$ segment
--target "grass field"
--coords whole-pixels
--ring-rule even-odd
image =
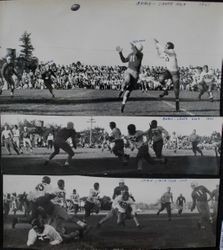
[[[95,227],[97,222],[101,217],[101,215],[94,215],[90,217],[88,223],[92,226],[92,230],[81,241],[77,242],[64,243],[56,247],[44,246],[46,247],[41,246],[41,249],[61,250],[86,249],[109,248],[144,248],[148,249],[161,248],[173,248],[180,249],[178,248],[208,247],[214,247],[216,238],[212,230],[211,226],[206,228],[206,230],[199,230],[197,226],[198,214],[184,214],[181,216],[173,215],[172,221],[167,221],[167,216],[165,213],[159,216],[148,214],[142,214],[137,217],[142,225],[142,229],[140,230],[136,228],[132,220],[126,221],[126,227],[116,225],[115,217],[106,224],[102,225],[99,229]],[[17,224],[14,230],[11,227],[12,216],[8,216],[4,223],[4,233],[3,242],[5,247],[13,248],[14,247],[25,248],[26,246],[27,234],[30,227],[28,224]]]
[[[167,160],[167,163],[156,162],[152,165],[145,162],[143,166],[143,171],[137,171],[137,164],[135,158],[137,152],[125,151],[130,155],[130,159],[127,165],[123,165],[113,154],[106,150],[102,152],[101,149],[78,148],[75,152],[75,155],[70,166],[65,168],[63,165],[67,156],[62,152],[58,155],[45,167],[44,163],[52,151],[45,148],[34,148],[34,152],[25,152],[21,155],[15,155],[17,154],[9,155],[7,154],[5,148],[2,148],[2,165],[3,173],[12,174],[24,174],[22,173],[31,174],[46,174],[49,172],[56,174],[75,174],[107,176],[142,176],[148,174],[153,175],[166,176],[166,174],[177,175],[187,174],[188,175],[192,174],[201,175],[216,175],[219,173],[220,163],[220,157],[216,158],[214,151],[204,151],[204,157],[199,156],[194,157],[191,150],[180,150],[176,153],[165,149],[163,153]],[[151,151],[153,158],[155,154]]]
[[[62,90],[55,90],[56,99],[52,99],[48,90],[26,89],[28,90],[16,90],[14,98],[10,98],[10,91],[3,91],[3,93],[0,97],[0,109],[4,112],[11,112],[31,114],[45,114],[68,115],[126,115],[130,116],[161,115],[181,115],[194,116],[198,115],[205,116],[218,116],[220,111],[220,93],[214,93],[216,99],[212,103],[207,99],[207,94],[204,94],[203,98],[200,102],[197,97],[199,92],[181,91],[180,96],[181,101],[180,106],[180,112],[175,112],[175,100],[173,92],[171,91],[168,96],[161,100],[160,100],[159,95],[162,91],[151,91],[143,93],[139,90],[133,91],[130,99],[123,114],[120,111],[120,107],[121,101],[118,97],[118,91],[108,90],[94,90],[84,89]]]

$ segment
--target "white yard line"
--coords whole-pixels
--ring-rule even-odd
[[[185,109],[180,108],[180,110],[191,116],[195,116],[195,114],[191,112],[190,112]],[[175,109],[175,105],[174,105],[167,101],[163,100],[161,100],[162,102],[171,107]]]

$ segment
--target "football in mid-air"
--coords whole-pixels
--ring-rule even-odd
[[[73,4],[71,7],[72,12],[73,11],[77,11],[80,7],[80,5],[78,4]]]

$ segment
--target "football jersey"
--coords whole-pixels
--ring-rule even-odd
[[[113,199],[116,199],[114,198],[118,196],[121,195],[122,191],[124,191],[128,192],[128,186],[124,185],[123,187],[117,186],[114,190]]]
[[[52,199],[52,201],[53,203],[62,207],[66,208],[66,191],[61,189],[57,187],[53,192],[56,196],[56,197]]]
[[[148,130],[148,134],[149,138],[150,139],[154,142],[155,142],[159,141],[163,139],[162,135],[164,132],[167,136],[168,134],[168,133],[163,127],[159,126],[155,127],[157,128],[151,128]]]
[[[192,198],[197,201],[207,201],[207,193],[209,193],[209,191],[206,187],[202,186],[197,186],[199,187],[195,187],[192,193]]]
[[[51,185],[46,183],[39,183],[36,187],[34,192],[32,194],[34,198],[38,198],[44,196],[48,193],[48,194],[52,194],[53,193],[53,189]]]
[[[122,135],[121,136],[121,132],[119,128],[113,128],[111,133],[110,136],[111,137],[113,138],[113,141],[121,139]]]
[[[51,245],[54,245],[59,244],[63,241],[61,236],[60,235],[55,229],[55,228],[51,226],[46,224],[45,226],[44,224],[44,229],[42,233],[37,233],[33,228],[31,229],[30,230],[28,234],[27,246],[31,246],[31,245],[35,244],[36,240],[47,241],[49,241]]]
[[[124,213],[126,212],[126,207],[127,205],[131,205],[135,203],[133,202],[132,198],[129,197],[127,201],[126,199],[125,202],[122,197],[122,195],[118,195],[113,201],[112,206],[113,209],[117,209],[119,211],[117,212]]]
[[[2,137],[4,137],[6,139],[12,138],[12,134],[10,130],[3,130],[2,133]]]
[[[127,58],[128,60],[128,68],[132,69],[132,70],[137,72],[138,74],[140,71],[143,55],[144,54],[139,51],[137,53],[133,53],[133,52],[129,54]]]
[[[190,137],[190,141],[193,142],[199,142],[200,141],[200,137],[196,134],[191,134]]]
[[[133,135],[128,135],[127,138],[134,146],[138,149],[145,144],[143,137],[144,135],[143,131],[137,130],[135,134]]]
[[[96,190],[92,188],[91,190],[90,188],[90,192],[88,198],[87,196],[87,201],[91,202],[92,203],[97,203],[99,198],[99,195],[100,191],[98,190]]]
[[[161,202],[164,203],[168,203],[172,201],[172,196],[173,198],[172,192],[167,192],[163,194],[161,198]]]
[[[20,136],[20,132],[19,129],[13,129],[13,136],[15,137],[19,137]]]
[[[74,204],[79,204],[80,199],[79,194],[71,194],[70,198]]]
[[[73,129],[61,128],[63,129],[59,130],[56,136],[55,140],[65,140],[65,142],[68,138],[72,138],[74,141],[76,137],[76,131]]]
[[[164,58],[167,69],[171,72],[177,72],[178,70],[178,66],[177,57],[175,51],[172,49],[166,49],[163,47],[158,43],[156,45],[157,49],[158,47],[159,53],[161,58]]]
[[[5,76],[5,78],[13,76],[13,75],[15,72],[13,63],[5,63],[2,68],[2,74],[4,78]]]
[[[183,203],[186,202],[185,198],[183,196],[179,196],[177,199],[177,204],[181,206],[183,206]]]
[[[205,83],[209,84],[214,82],[215,80],[215,76],[213,72],[214,71],[209,70],[208,72],[204,72],[204,70],[201,74],[201,77]]]

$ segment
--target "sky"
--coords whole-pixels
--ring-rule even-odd
[[[94,116],[93,119],[94,120],[93,127],[99,127],[103,128],[110,133],[109,122],[114,121],[123,134],[127,134],[127,126],[132,123],[136,125],[137,130],[142,130],[144,131],[148,129],[150,122],[154,119],[158,120],[158,125],[163,126],[171,135],[174,130],[178,135],[188,134],[187,135],[191,134],[193,129],[196,129],[198,134],[202,136],[205,135],[211,135],[212,132],[215,131],[221,132],[223,123],[223,117],[126,117],[116,116],[118,117],[110,116]],[[8,114],[8,115],[3,114],[1,117],[1,123],[3,126],[6,122],[7,124],[12,125],[18,124],[19,121],[23,121],[25,118],[29,121],[36,120],[34,119],[44,121],[44,126],[51,124],[61,125],[62,127],[66,126],[68,121],[72,121],[77,132],[90,128],[90,122],[91,117],[87,116],[54,116],[20,115],[13,114],[13,115]]]
[[[175,44],[179,65],[183,66],[194,65],[202,65],[207,64],[212,67],[220,67],[222,58],[223,30],[223,3],[180,2],[167,2],[170,4],[164,5],[162,1],[132,0],[115,0],[111,1],[97,0],[22,0],[11,1],[0,1],[0,34],[1,38],[0,47],[0,57],[6,56],[6,48],[16,48],[18,52],[19,39],[24,31],[30,32],[33,46],[35,47],[34,55],[43,61],[54,60],[55,63],[62,64],[68,64],[73,62],[79,60],[86,64],[111,65],[121,64],[120,58],[115,50],[117,44],[121,46],[125,55],[129,53],[130,49],[130,42],[141,40],[144,47],[144,54],[143,65],[163,65],[164,63],[157,55],[154,45],[153,38],[157,39],[163,44],[170,40]],[[70,10],[72,3],[80,3],[80,9],[75,12]]]
[[[142,202],[149,204],[152,203],[156,203],[163,193],[166,192],[167,187],[171,187],[174,199],[175,201],[178,196],[181,192],[183,194],[187,201],[191,201],[191,192],[192,190],[190,186],[191,182],[196,181],[199,185],[203,185],[207,187],[210,191],[213,191],[219,183],[219,179],[134,179],[122,179],[129,188],[129,192],[133,195],[137,203]],[[68,199],[74,188],[75,188],[81,197],[88,195],[90,190],[95,182],[99,182],[100,186],[100,197],[107,196],[112,196],[114,188],[117,186],[120,179],[116,178],[93,177],[79,176],[50,176],[51,180],[51,186],[56,187],[58,179],[63,179],[65,182],[65,187]],[[41,182],[42,176],[14,175],[3,175],[3,193],[10,193],[14,192],[21,193],[25,191],[28,192],[33,190],[37,184]]]

